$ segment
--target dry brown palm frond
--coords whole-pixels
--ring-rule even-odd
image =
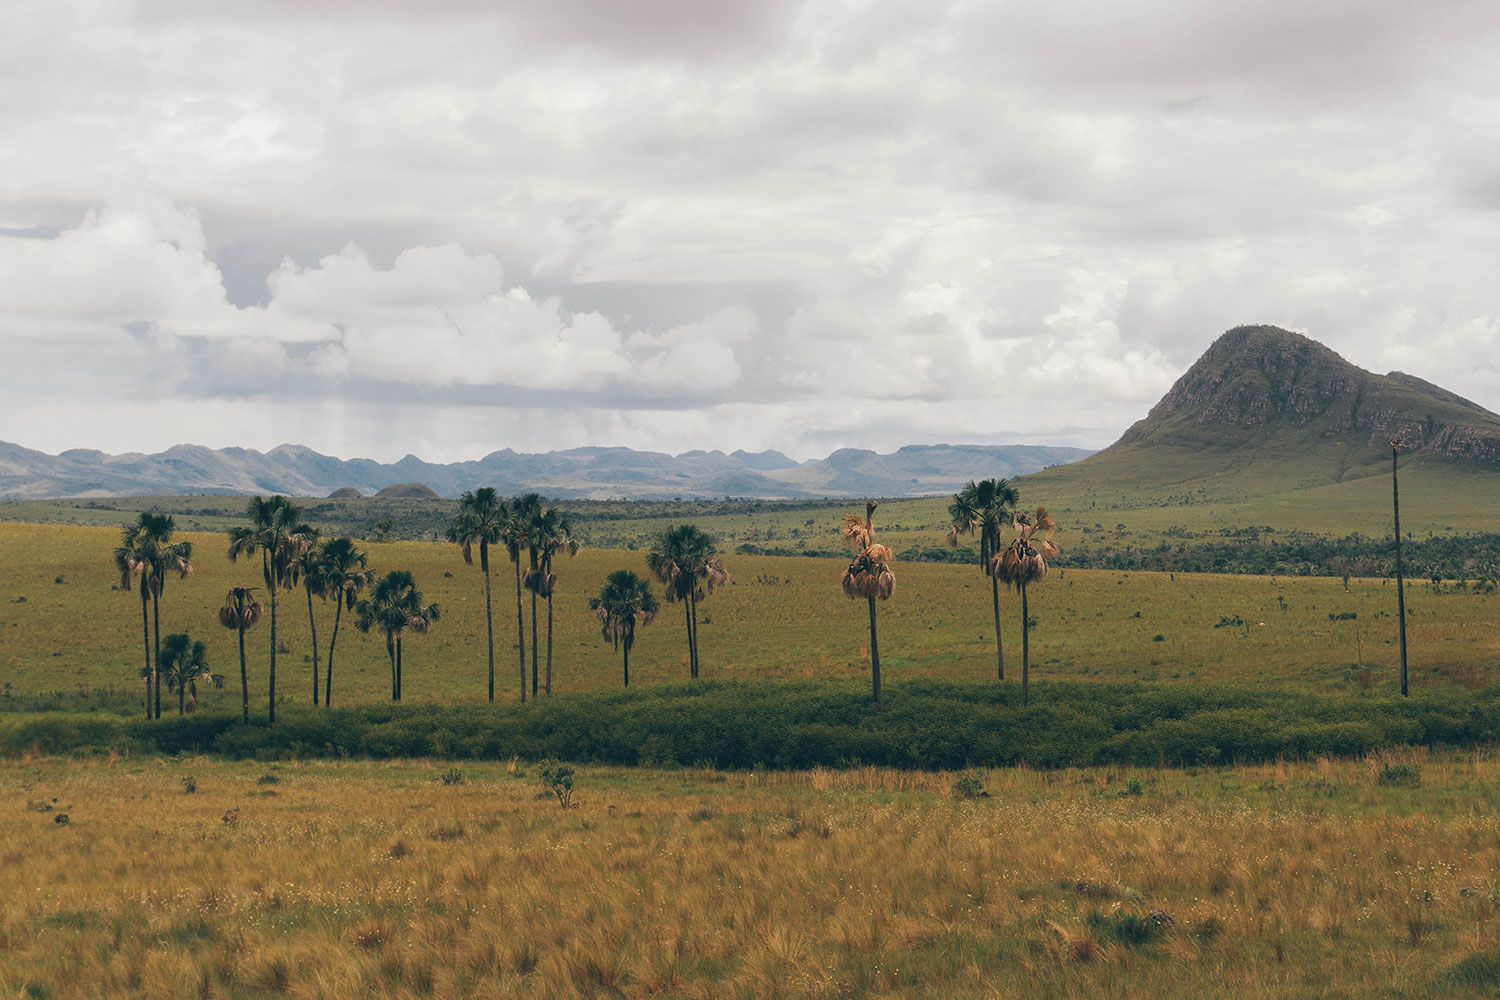
[[[1055,522],[1043,507],[1037,506],[1035,514],[1035,528],[1042,531],[1051,531],[1056,530],[1057,526]]]
[[[892,595],[895,584],[895,579],[893,573],[887,568],[882,568],[877,578],[877,596],[882,600],[887,599]]]
[[[872,563],[882,567],[888,566],[893,560],[892,550],[886,545],[879,543],[872,543],[866,549],[863,555]]]
[[[856,514],[844,514],[843,526],[840,533],[843,539],[858,549],[864,549],[870,544],[872,536],[871,526],[864,520],[860,519]]]

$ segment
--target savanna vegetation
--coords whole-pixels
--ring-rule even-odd
[[[0,762],[0,964],[0,992],[21,997],[827,997],[1447,998],[1492,995],[1499,987],[1500,765],[1492,755],[1416,753],[1233,768],[917,771],[864,767],[799,771],[568,768],[544,763],[324,762],[243,763],[127,756]]]

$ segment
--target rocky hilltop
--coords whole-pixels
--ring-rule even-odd
[[[1173,446],[1214,450],[1301,449],[1338,454],[1344,470],[1389,456],[1389,441],[1400,439],[1408,451],[1424,456],[1453,460],[1500,470],[1500,416],[1458,395],[1402,372],[1377,375],[1351,364],[1329,348],[1302,335],[1271,326],[1245,326],[1225,332],[1140,421],[1128,429],[1112,449],[1134,450],[1152,446]]]

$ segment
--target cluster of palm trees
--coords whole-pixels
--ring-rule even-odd
[[[142,674],[146,687],[146,718],[159,718],[161,709],[162,653],[159,606],[166,580],[173,572],[183,579],[193,573],[191,542],[171,540],[176,526],[171,516],[153,512],[142,512],[136,522],[124,528],[121,545],[114,550],[114,564],[120,575],[120,587],[128,592],[135,585],[140,594],[143,633],[144,663]]]
[[[394,569],[376,582],[367,557],[349,537],[320,539],[318,531],[302,520],[303,509],[283,496],[251,498],[246,511],[249,523],[230,531],[229,560],[260,554],[266,605],[256,598],[256,587],[232,587],[219,612],[220,624],[238,633],[243,719],[249,720],[249,684],[244,635],[269,612],[268,718],[275,721],[278,594],[302,586],[306,595],[312,646],[312,702],[331,706],[336,645],[344,611],[354,613],[356,629],[383,635],[390,664],[392,701],[402,700],[404,634],[426,632],[439,618],[439,606],[425,600],[410,571]],[[525,594],[531,594],[530,697],[552,693],[555,556],[576,554],[580,547],[567,517],[534,493],[503,500],[491,486],[464,493],[446,537],[459,545],[464,562],[472,566],[476,550],[484,582],[489,700],[495,700],[494,626],[489,559],[492,545],[503,547],[514,567],[520,701],[528,699]],[[1006,677],[998,585],[1015,586],[1022,598],[1022,702],[1029,697],[1029,615],[1027,585],[1044,577],[1056,548],[1048,536],[1057,527],[1045,510],[1021,511],[1017,491],[1003,478],[968,483],[949,504],[952,546],[964,535],[978,536],[980,569],[990,578],[999,680]],[[203,644],[180,634],[161,641],[159,603],[167,576],[193,573],[191,542],[173,542],[173,518],[148,511],[125,529],[114,559],[124,589],[140,588],[148,717],[160,717],[161,682],[178,695],[180,711],[196,699],[196,683],[206,677]],[[646,556],[646,569],[663,586],[667,602],[683,604],[689,678],[699,678],[698,605],[729,579],[712,538],[691,523],[666,528]],[[875,540],[872,500],[862,517],[846,514],[841,534],[856,552],[841,577],[842,591],[852,599],[864,598],[868,605],[873,702],[882,708],[876,603],[893,595],[892,549]],[[651,622],[661,609],[648,581],[625,569],[612,572],[589,605],[607,638],[622,652],[624,683],[629,685],[629,659],[637,628]],[[335,605],[321,677],[315,597]],[[546,600],[545,673],[540,654],[539,602]],[[1007,521],[1015,534],[1007,545],[1002,536]]]
[[[975,483],[972,479],[955,497],[948,509],[952,523],[948,536],[949,545],[957,546],[960,535],[977,535],[979,539],[979,565],[990,579],[997,652],[997,677],[1004,681],[1004,657],[999,605],[998,587],[1002,581],[1020,592],[1022,607],[1022,685],[1023,705],[1029,702],[1029,614],[1027,585],[1044,577],[1048,570],[1047,560],[1059,551],[1049,535],[1057,526],[1043,507],[1037,507],[1034,513],[1019,509],[1019,493],[1004,479],[990,479]],[[1002,528],[1008,520],[1016,536],[1010,544],[1002,546]],[[873,640],[873,607],[872,603],[872,644]]]
[[[447,532],[448,539],[458,544],[465,563],[471,565],[477,548],[485,591],[489,701],[495,700],[494,630],[489,559],[490,545],[502,545],[515,569],[517,644],[521,703],[527,701],[526,640],[523,591],[531,595],[531,697],[551,693],[553,668],[553,597],[558,577],[553,571],[555,557],[560,554],[572,557],[581,549],[567,517],[557,508],[545,506],[541,497],[535,492],[503,501],[491,486],[461,494],[457,516]],[[538,601],[545,598],[547,614],[545,675],[539,667]],[[527,568],[521,569],[524,554]]]

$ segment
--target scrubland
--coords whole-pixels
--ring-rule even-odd
[[[1408,997],[1492,995],[1500,983],[1500,764],[1493,755],[1385,754],[1352,760],[1193,770],[994,770],[961,774],[857,768],[837,771],[581,770],[569,810],[540,786],[535,763],[339,762],[230,763],[200,758],[25,759],[0,766],[0,993],[28,997],[776,997]]]

